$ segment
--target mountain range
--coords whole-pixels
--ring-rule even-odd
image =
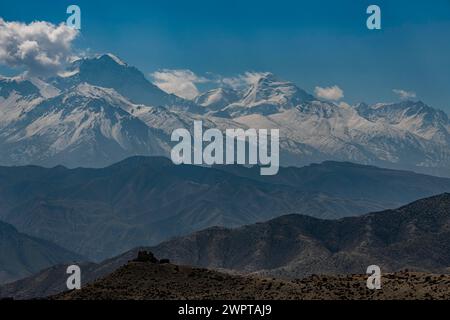
[[[186,165],[174,165],[168,158],[154,157],[133,157],[107,167],[96,169],[79,168],[71,169],[60,166],[48,168],[34,166],[14,167],[0,167],[0,220],[12,224],[21,232],[40,238],[45,239],[95,261],[111,257],[134,247],[154,245],[175,236],[185,235],[211,226],[235,227],[263,221],[287,214],[296,213],[317,217],[333,219],[396,207],[418,199],[450,191],[450,179],[348,163],[328,162],[300,168],[293,167],[281,168],[277,176],[259,176],[259,167],[224,166],[206,167]]]
[[[9,292],[21,291],[25,297],[41,292],[54,293],[62,288],[48,285],[49,278],[61,281],[64,264],[79,261],[88,272],[87,281],[92,281],[124,265],[136,246],[149,246],[159,257],[166,257],[178,263],[255,275],[295,278],[315,273],[361,273],[368,264],[380,264],[385,271],[396,271],[403,268],[442,273],[449,271],[449,250],[450,122],[446,113],[418,101],[352,105],[320,100],[291,82],[280,79],[272,73],[262,73],[244,89],[225,87],[214,88],[190,100],[166,92],[150,82],[142,72],[110,53],[75,61],[62,73],[47,79],[27,76],[0,77],[0,249],[0,283],[31,276],[11,285]],[[177,128],[192,130],[194,120],[202,120],[204,128],[280,129],[280,158],[282,166],[276,176],[260,176],[259,167],[174,165],[168,157],[172,146],[171,133]],[[33,275],[43,269],[38,278]]]
[[[369,265],[379,265],[383,273],[397,271],[404,269],[429,272],[450,273],[450,193],[416,201],[397,209],[334,220],[324,220],[302,215],[287,215],[265,222],[232,229],[215,227],[165,242],[151,250],[158,256],[164,256],[179,264],[227,270],[286,278],[299,278],[314,274],[363,274]]]
[[[326,220],[295,214],[287,215],[268,221],[232,229],[216,227],[164,242],[157,246],[149,248],[136,248],[123,254],[99,263],[81,263],[84,290],[60,294],[58,298],[97,299],[101,297],[111,299],[147,299],[243,297],[277,297],[304,299],[357,297],[367,299],[373,299],[378,297],[405,298],[448,297],[448,284],[450,260],[450,193],[416,201],[397,209],[336,220]],[[29,277],[0,287],[0,298],[11,297],[18,299],[43,298],[65,291],[66,265],[60,264],[41,271]],[[383,290],[367,290],[365,269],[372,264],[380,266],[383,277],[382,282]],[[137,263],[135,259],[139,252],[152,250],[158,258],[170,258],[171,264]]]
[[[187,100],[165,92],[147,80],[143,73],[110,53],[95,57],[80,59],[72,63],[64,73],[47,79],[32,78],[25,76],[0,79],[0,150],[0,165],[24,165],[31,164],[47,166],[64,165],[70,167],[103,167],[133,155],[169,155],[171,146],[170,135],[175,128],[186,128],[192,130],[193,120],[202,120],[205,127],[222,129],[233,128],[280,129],[281,165],[301,166],[326,160],[347,161],[450,177],[450,123],[446,113],[432,108],[420,101],[405,101],[398,103],[379,103],[371,106],[361,103],[354,106],[320,100],[290,82],[279,79],[271,73],[262,73],[247,89],[217,88],[201,94],[193,100]]]

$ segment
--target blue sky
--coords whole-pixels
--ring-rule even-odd
[[[340,1],[291,1],[283,0],[271,1],[235,0],[195,1],[176,0],[134,1],[49,1],[1,1],[0,6],[0,16],[7,21],[30,22],[36,20],[44,20],[57,24],[67,19],[66,9],[69,4],[80,5],[82,13],[82,27],[81,34],[76,41],[76,48],[94,53],[113,52],[148,75],[160,69],[189,69],[199,75],[210,73],[232,76],[247,71],[271,71],[281,78],[296,82],[301,87],[313,93],[315,86],[323,87],[337,85],[344,91],[344,100],[350,103],[361,101],[374,102],[399,100],[392,90],[399,89],[415,92],[418,98],[435,107],[450,111],[450,0],[416,1],[391,0],[385,1],[344,0]],[[366,28],[366,7],[371,4],[380,5],[382,12],[382,30],[371,31]],[[1,67],[0,72],[8,74],[7,68]]]

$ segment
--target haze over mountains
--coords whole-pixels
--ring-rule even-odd
[[[29,236],[19,232],[11,225],[0,222],[0,284],[22,278],[33,274],[43,269],[57,264],[66,263],[83,260],[81,256],[60,247],[48,241]]]
[[[236,166],[206,167],[184,165],[176,166],[168,158],[134,157],[105,168],[97,169],[70,169],[60,166],[49,169],[35,166],[15,167],[0,167],[0,220],[12,224],[22,232],[51,241],[65,248],[94,260],[105,259],[137,246],[154,245],[173,236],[183,235],[212,226],[222,226],[233,227],[267,220],[284,214],[297,213],[324,218],[337,218],[397,207],[419,198],[450,191],[450,179],[345,163],[327,162],[302,168],[280,168],[278,175],[271,177],[259,176],[257,167],[249,168]]]
[[[47,79],[19,77],[0,79],[0,148],[5,151],[0,156],[0,165],[35,164],[47,166],[63,165],[71,167],[102,167],[134,155],[168,155],[171,147],[170,135],[174,129],[183,127],[191,129],[194,119],[203,120],[205,127],[230,128],[280,128],[281,164],[299,166],[326,160],[347,161],[415,171],[450,177],[450,121],[444,112],[431,108],[422,102],[406,101],[401,103],[351,106],[318,100],[292,83],[281,80],[271,73],[264,73],[245,91],[220,88],[203,93],[192,101],[166,93],[148,81],[140,71],[111,54],[106,54],[97,57],[81,59],[73,63],[63,75]]]
[[[144,297],[158,299],[206,297],[212,298],[253,296],[278,297],[302,299],[321,298],[364,298],[372,299],[377,297],[404,298],[448,297],[448,276],[430,274],[430,272],[449,273],[450,259],[450,194],[443,194],[415,202],[397,209],[337,220],[324,220],[297,214],[286,215],[269,221],[231,229],[215,227],[165,242],[153,248],[137,248],[100,263],[82,263],[84,290],[61,295],[61,297],[107,298],[112,299],[119,298],[138,299]],[[0,287],[0,297],[13,297],[17,299],[44,297],[65,291],[65,275],[66,265],[57,265],[26,278]],[[364,274],[367,266],[373,264],[380,265],[383,276],[383,290],[367,290],[366,285],[367,276],[352,276],[348,274]],[[170,258],[172,263],[181,265],[127,262],[134,259],[140,250],[151,250],[159,258]],[[220,273],[212,269],[230,272],[235,275]],[[260,276],[278,277],[286,280],[265,278]],[[286,296],[282,295],[286,289],[291,293]],[[405,269],[410,271],[391,274]],[[426,273],[418,274],[411,271],[421,271]],[[205,266],[211,270],[198,269]]]

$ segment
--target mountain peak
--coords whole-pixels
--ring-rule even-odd
[[[269,82],[278,82],[279,80],[273,73],[269,72],[263,72],[258,75],[258,79],[256,82],[256,83]]]
[[[446,192],[444,193],[435,195],[430,197],[417,200],[398,209],[403,211],[408,210],[414,212],[418,214],[423,214],[424,216],[441,212],[448,216],[448,208],[450,208],[450,193]],[[434,208],[434,210],[430,210],[429,208]],[[446,210],[442,210],[443,207]]]
[[[274,74],[267,72],[257,76],[253,83],[240,101],[230,105],[224,110],[233,116],[238,116],[256,113],[264,115],[267,115],[281,112],[285,110],[294,108],[305,102],[310,102],[316,100],[313,96],[296,86],[294,83],[278,79]]]
[[[76,86],[81,83],[87,83],[94,86],[112,89],[133,103],[142,104],[155,107],[162,106],[172,109],[180,110],[189,110],[193,112],[204,112],[203,108],[196,105],[194,103],[165,92],[149,81],[142,72],[133,66],[129,65],[119,58],[111,53],[107,53],[95,57],[85,58],[75,61],[64,75],[53,80],[53,84],[62,90],[69,89]]]
[[[111,53],[107,53],[105,54],[100,54],[93,57],[88,57],[77,60],[72,63],[72,69],[79,68],[81,72],[86,70],[88,67],[89,69],[96,68],[103,68],[109,70],[113,69],[122,70],[136,70],[134,71],[139,72],[137,69],[129,65],[121,59],[115,55]]]
[[[209,109],[216,111],[221,109],[232,103],[239,101],[240,96],[239,92],[235,91],[234,89],[228,88],[218,87],[220,88],[213,89],[203,93],[197,96],[194,101],[198,104]]]
[[[96,59],[102,61],[112,61],[117,64],[123,66],[129,66],[125,62],[115,55],[111,53],[105,53],[107,54],[102,54],[97,56]]]

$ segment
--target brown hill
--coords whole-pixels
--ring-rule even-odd
[[[67,290],[66,283],[68,275],[66,271],[69,264],[58,264],[50,267],[23,279],[0,286],[0,299],[5,298],[12,298],[18,300],[23,300],[40,298],[44,298]],[[82,272],[81,281],[83,286],[107,275],[111,273],[120,267],[126,264],[136,256],[138,252],[146,248],[136,248],[125,253],[97,264],[89,262],[79,263],[75,263],[81,268]]]
[[[382,277],[382,290],[369,290],[366,286],[366,275],[343,276],[313,276],[300,280],[293,281],[258,277],[232,275],[210,270],[170,264],[163,264],[144,262],[131,262],[106,277],[86,286],[82,289],[60,294],[51,298],[61,300],[122,300],[127,299],[138,300],[216,299],[290,299],[365,299],[450,299],[450,276],[403,272],[394,274],[388,274]]]

